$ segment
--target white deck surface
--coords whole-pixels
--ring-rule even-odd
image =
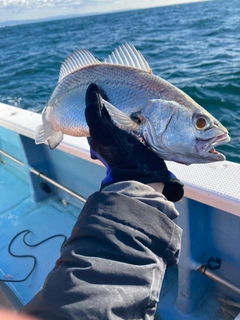
[[[240,216],[240,164],[226,161],[207,164],[196,164],[188,166],[183,165],[172,162],[166,162],[169,168],[185,185],[185,195],[186,197],[206,204],[238,216]],[[0,126],[2,126],[34,139],[35,135],[35,129],[41,122],[41,115],[33,112],[21,109],[0,103]],[[92,161],[89,156],[89,149],[88,144],[85,138],[80,138],[65,136],[63,142],[57,147],[60,149],[71,154],[89,161]],[[93,162],[101,165],[100,162]]]

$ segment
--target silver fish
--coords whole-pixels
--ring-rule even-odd
[[[105,101],[106,106],[115,123],[123,129],[132,132],[142,141],[146,141],[148,146],[160,157],[165,160],[170,160],[186,164],[197,163],[204,163],[224,160],[225,156],[214,149],[215,146],[228,142],[230,138],[225,127],[208,112],[182,91],[161,78],[153,74],[147,62],[140,52],[133,45],[125,44],[118,48],[105,60],[101,62],[94,57],[89,51],[81,49],[76,51],[66,58],[61,67],[58,83],[42,113],[43,124],[36,128],[36,145],[47,141],[53,150],[62,140],[64,134],[80,137],[89,136],[89,132],[84,115],[85,107],[85,96],[86,90],[90,83],[96,83],[103,91],[106,99],[109,103]]]

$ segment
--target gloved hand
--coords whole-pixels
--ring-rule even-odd
[[[183,185],[168,169],[164,161],[160,158],[147,147],[145,146],[133,136],[115,125],[102,101],[99,88],[96,84],[91,84],[88,88],[86,94],[86,104],[85,115],[87,123],[89,127],[90,137],[88,140],[91,150],[91,158],[98,159],[107,167],[107,174],[102,183],[102,187],[120,181],[133,180],[145,183],[161,182],[165,184],[163,193],[169,201],[175,202],[180,200],[184,195]]]

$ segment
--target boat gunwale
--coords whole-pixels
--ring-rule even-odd
[[[173,162],[166,161],[169,169],[185,184],[185,197],[194,200],[235,215],[240,216],[240,187],[239,183],[240,177],[240,164],[227,161],[218,162],[206,164],[194,164],[187,166]],[[0,103],[0,126],[4,127],[28,138],[35,139],[35,128],[42,123],[41,115],[32,111],[22,109],[2,103]],[[74,137],[65,135],[64,139],[62,142],[57,148],[62,151],[100,166],[104,166],[100,161],[92,160],[89,155],[89,146],[85,138]],[[237,191],[234,193],[232,188],[235,180]],[[208,178],[212,176],[217,181],[210,181]]]

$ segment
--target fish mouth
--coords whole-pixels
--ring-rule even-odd
[[[219,157],[223,158],[224,161],[225,157],[225,156],[216,150],[215,147],[226,143],[230,141],[230,138],[227,132],[216,137],[204,140],[199,138],[197,138],[197,140],[196,147],[200,155],[205,157],[209,156],[214,157]]]

